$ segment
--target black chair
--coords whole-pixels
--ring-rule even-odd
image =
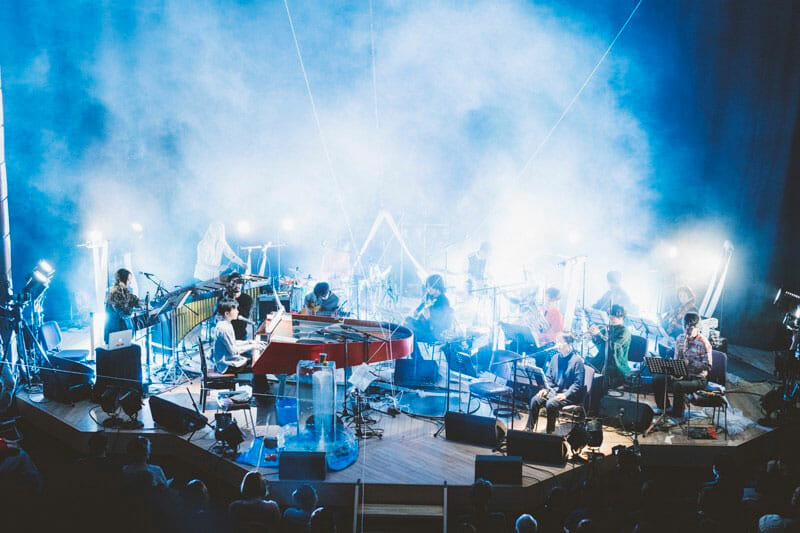
[[[203,343],[198,343],[201,363],[202,383],[200,408],[201,412],[205,412],[207,397],[210,390],[227,391],[236,391],[236,382],[247,381],[242,374],[225,373],[224,375],[213,370],[209,371],[205,354]],[[240,410],[245,411],[245,423],[249,415],[249,421],[255,438],[256,432],[254,417],[251,409],[252,409],[249,398],[245,401],[241,401],[231,400],[231,404],[223,408],[224,411],[231,412]],[[218,401],[218,411],[219,409],[219,399]]]
[[[40,340],[44,349],[49,354],[56,355],[61,358],[78,362],[83,361],[89,356],[89,349],[77,349],[61,350],[62,336],[60,328],[56,321],[48,321],[43,323],[40,329]]]
[[[585,419],[589,410],[589,404],[595,376],[595,370],[591,365],[584,364],[584,368],[585,374],[582,401],[578,403],[564,406],[560,411],[560,415],[570,416],[570,421],[574,424],[582,418]]]
[[[691,405],[704,408],[712,408],[711,422],[718,428],[720,427],[720,419],[724,414],[724,428],[726,441],[728,437],[727,416],[728,404],[725,393],[727,369],[727,354],[713,349],[712,354],[712,364],[708,374],[708,381],[705,389],[696,393],[689,394],[687,398],[688,413],[687,424],[687,433],[691,420]]]
[[[513,360],[520,356],[514,352],[505,350],[499,350],[494,352],[489,370],[493,377],[491,381],[478,381],[470,384],[467,408],[467,412],[471,414],[477,412],[480,408],[480,401],[484,400],[488,403],[494,415],[499,416],[509,414],[504,410],[500,409],[502,405],[511,405],[513,401],[513,389],[506,384],[512,379],[513,369]],[[478,400],[478,405],[475,410],[470,411],[471,403],[474,397]]]
[[[199,342],[199,349],[202,378],[202,388],[200,396],[200,408],[203,413],[206,407],[207,397],[210,390],[235,390],[236,374],[221,374],[213,370],[209,371],[205,354],[203,343]]]

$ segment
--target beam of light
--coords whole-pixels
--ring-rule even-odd
[[[37,264],[39,270],[46,275],[50,275],[55,272],[55,268],[46,260],[42,259]]]
[[[131,228],[134,232],[139,233],[143,232],[143,227],[141,223],[137,222],[133,222],[132,224],[131,222]]]

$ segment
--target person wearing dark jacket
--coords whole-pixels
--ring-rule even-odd
[[[552,433],[555,429],[555,423],[560,409],[567,405],[576,404],[583,400],[585,390],[584,383],[585,370],[583,361],[580,356],[572,350],[572,337],[564,334],[557,336],[556,343],[557,354],[552,357],[545,375],[545,386],[531,399],[528,430],[534,430],[540,409],[544,407],[547,413],[547,422],[546,433]]]

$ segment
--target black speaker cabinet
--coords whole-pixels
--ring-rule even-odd
[[[491,447],[496,447],[502,437],[505,433],[505,426],[502,422],[491,417],[484,417],[451,411],[445,412],[445,435],[446,439],[465,443]]]
[[[518,456],[477,455],[475,462],[475,479],[486,479],[494,484],[515,485],[521,485],[522,481],[522,458]]]
[[[641,402],[637,405],[636,401],[627,399],[609,396],[604,396],[600,402],[600,408],[599,412],[600,416],[606,424],[618,427],[625,430],[631,431],[635,430],[641,432],[647,429],[652,422],[654,415],[652,408],[648,404]]]
[[[141,347],[137,345],[132,345],[127,347],[111,350],[107,350],[103,348],[96,348],[96,373],[97,377],[93,394],[96,399],[101,397],[106,388],[110,387],[118,389],[131,389],[143,394],[142,384]]]
[[[194,410],[173,403],[157,396],[151,396],[149,399],[149,405],[152,417],[155,423],[170,431],[180,434],[196,431],[204,427],[207,423],[206,417]]]
[[[325,480],[327,470],[325,452],[316,452],[284,451],[279,454],[279,463],[278,472],[280,480]]]
[[[91,394],[91,380],[94,374],[93,370],[88,365],[51,355],[48,357],[49,363],[43,364],[40,370],[44,397],[58,402],[71,404],[89,398]]]
[[[566,463],[567,448],[563,437],[556,435],[513,430],[508,432],[506,439],[506,448],[508,456],[519,456],[528,461],[557,465],[562,465]]]

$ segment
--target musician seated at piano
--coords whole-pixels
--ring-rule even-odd
[[[549,287],[545,292],[545,307],[543,314],[546,322],[543,326],[547,328],[540,332],[539,336],[539,341],[541,345],[554,342],[558,334],[562,332],[564,328],[564,322],[562,314],[558,308],[557,303],[560,298],[560,291],[554,287]]]
[[[615,304],[620,305],[630,313],[634,313],[634,307],[629,295],[621,286],[622,278],[622,273],[618,271],[609,271],[606,276],[609,288],[598,301],[593,304],[592,308],[601,310],[610,313],[611,307]]]
[[[104,330],[104,340],[107,345],[110,333],[134,328],[132,316],[134,309],[139,307],[140,303],[138,298],[131,290],[131,286],[133,282],[133,275],[129,270],[122,268],[116,272],[114,285],[109,289],[105,304],[106,318]]]
[[[698,309],[694,292],[689,286],[680,286],[676,291],[676,296],[677,300],[675,306],[669,310],[662,325],[667,334],[676,339],[683,331],[683,320],[685,315],[691,312],[698,313]]]
[[[239,317],[238,303],[232,299],[222,299],[217,306],[217,321],[214,332],[214,343],[211,358],[215,371],[222,373],[233,373],[242,372],[249,368],[251,360],[250,353],[253,349],[264,349],[265,344],[258,341],[245,341],[236,339],[234,330],[231,322]]]
[[[226,292],[226,297],[235,300],[238,304],[239,315],[237,319],[232,320],[232,324],[235,334],[236,340],[245,340],[247,337],[247,327],[250,320],[250,315],[253,305],[253,300],[251,296],[243,292],[244,278],[238,273],[233,273],[228,279],[228,288]]]
[[[339,308],[339,297],[330,290],[330,285],[326,282],[318,282],[314,287],[312,292],[305,296],[304,304],[305,314],[321,316],[334,316],[337,312]]]
[[[681,379],[670,379],[670,383],[673,394],[673,400],[671,416],[682,417],[684,412],[684,400],[685,394],[704,389],[707,384],[707,376],[712,364],[712,347],[709,341],[699,333],[698,325],[701,317],[696,313],[690,312],[685,315],[683,320],[684,332],[676,339],[675,348],[675,360],[681,359],[685,361],[688,375]],[[659,412],[665,408],[664,402],[666,378],[662,375],[654,375],[653,384],[656,404]]]
[[[598,350],[597,355],[586,358],[586,363],[594,367],[596,371],[607,377],[605,383],[608,388],[615,388],[623,384],[625,379],[632,371],[628,363],[628,357],[631,340],[631,334],[629,328],[624,323],[626,314],[623,306],[616,304],[613,305],[609,314],[609,324],[607,328],[600,328],[594,324],[589,328],[589,332],[592,336],[592,340]],[[608,353],[605,352],[608,345]]]
[[[453,319],[453,312],[447,297],[444,281],[441,275],[435,274],[427,278],[425,284],[425,295],[422,301],[411,316],[406,318],[405,324],[413,331],[415,343],[411,357],[421,357],[417,342],[434,343],[440,340],[442,333],[451,327]]]
[[[561,333],[556,337],[556,348],[559,352],[554,355],[549,363],[545,376],[545,386],[531,400],[527,429],[531,431],[535,429],[541,407],[546,408],[547,418],[546,433],[553,433],[559,411],[565,406],[580,403],[583,399],[585,392],[585,372],[583,360],[572,348],[574,340],[572,336]]]

